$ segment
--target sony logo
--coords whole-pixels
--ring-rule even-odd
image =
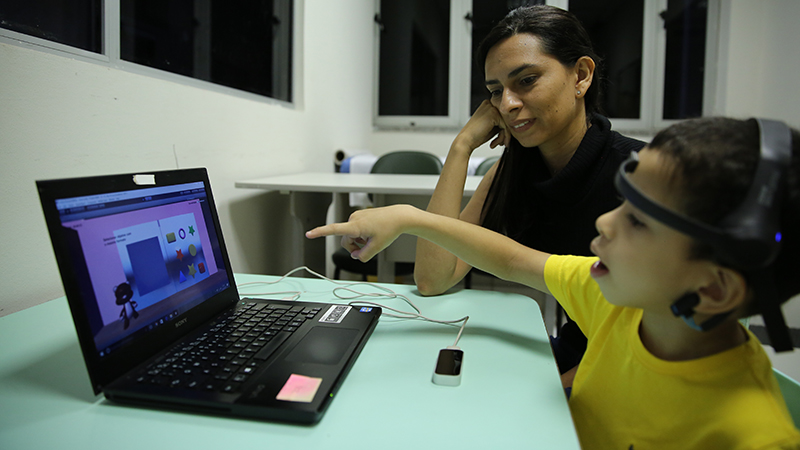
[[[175,323],[175,327],[177,328],[187,323],[188,319],[189,318],[185,318]]]

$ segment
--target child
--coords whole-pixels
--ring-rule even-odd
[[[590,245],[596,257],[556,256],[532,250],[494,232],[458,220],[427,213],[405,205],[355,212],[347,223],[327,225],[307,232],[309,238],[338,234],[354,258],[367,261],[405,232],[438,244],[470,264],[506,280],[515,281],[552,294],[586,334],[590,343],[574,378],[569,404],[582,447],[596,449],[771,449],[800,448],[800,432],[793,426],[767,357],[756,337],[737,322],[739,318],[763,313],[774,346],[779,347],[788,343],[779,305],[800,291],[796,260],[800,220],[800,133],[777,122],[707,118],[681,122],[659,133],[634,159],[622,164],[616,183],[626,202],[596,220],[598,235]],[[785,162],[771,162],[761,155],[759,137],[767,137],[767,148],[784,147]],[[784,142],[770,143],[777,134]]]

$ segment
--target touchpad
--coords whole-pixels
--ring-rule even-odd
[[[312,329],[291,352],[287,357],[286,361],[307,363],[324,364],[334,365],[339,363],[342,357],[350,346],[353,341],[359,334],[359,330],[318,326]]]

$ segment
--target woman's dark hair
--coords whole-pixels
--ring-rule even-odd
[[[508,13],[500,22],[495,25],[479,45],[476,51],[476,62],[484,75],[488,51],[501,41],[518,34],[528,33],[536,36],[540,40],[543,52],[555,58],[566,67],[573,67],[581,57],[587,56],[594,60],[596,66],[593,82],[584,96],[587,120],[591,118],[592,114],[600,112],[600,99],[602,83],[601,68],[602,60],[595,52],[588,34],[576,16],[568,11],[552,6],[537,5],[517,8]]]
[[[485,63],[489,50],[501,41],[517,34],[528,33],[536,36],[541,43],[542,51],[555,58],[565,67],[573,67],[581,57],[588,56],[595,61],[595,71],[593,81],[584,98],[587,122],[591,121],[592,116],[596,113],[601,114],[600,102],[602,81],[601,59],[595,52],[587,32],[575,15],[565,10],[551,6],[538,5],[517,8],[508,13],[502,20],[495,25],[479,45],[476,52],[476,62],[480,68],[481,72],[485,74]],[[529,214],[534,213],[514,206],[520,204],[527,180],[531,178],[530,167],[537,165],[536,159],[541,159],[539,153],[523,147],[516,139],[512,137],[498,164],[493,182],[482,210],[482,223],[484,227],[506,234],[517,240],[524,231],[523,224],[530,220]]]
[[[701,118],[680,122],[658,133],[648,147],[670,157],[676,164],[674,179],[676,194],[680,200],[679,207],[684,214],[710,225],[716,225],[742,203],[752,183],[760,156],[760,133],[756,120],[744,121],[726,118]],[[800,291],[797,256],[800,251],[800,239],[797,235],[800,231],[800,132],[792,129],[792,160],[787,175],[786,191],[784,191],[780,215],[782,237],[780,253],[770,267],[773,272],[780,301],[784,302]],[[691,257],[705,259],[713,259],[713,250],[708,246],[698,242],[694,246]],[[760,314],[758,301],[751,304],[745,315]]]

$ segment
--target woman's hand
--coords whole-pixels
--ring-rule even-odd
[[[482,145],[494,137],[490,144],[491,149],[500,145],[507,146],[511,138],[511,134],[506,123],[497,109],[493,106],[489,100],[484,100],[472,116],[468,122],[459,133],[455,141],[459,142],[468,147],[471,151]]]
[[[403,231],[403,220],[417,209],[407,205],[393,205],[382,208],[371,208],[354,212],[346,223],[336,223],[318,227],[306,233],[306,237],[312,239],[325,236],[336,235],[342,236],[341,245],[349,251],[352,257],[363,262],[367,262],[397,239]]]

